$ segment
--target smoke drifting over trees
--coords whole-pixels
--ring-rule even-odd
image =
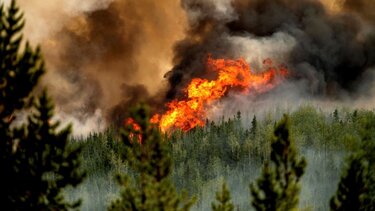
[[[260,68],[264,59],[271,58],[276,64],[285,64],[292,73],[288,84],[292,84],[293,89],[303,90],[306,94],[320,98],[339,99],[343,96],[360,97],[359,93],[373,96],[371,87],[375,62],[375,26],[373,9],[374,3],[370,0],[235,0],[169,0],[157,2],[149,0],[132,1],[126,0],[98,0],[84,3],[74,0],[61,2],[36,0],[20,2],[30,25],[26,25],[26,36],[34,42],[41,42],[50,71],[45,83],[49,85],[61,115],[73,115],[82,123],[93,115],[119,121],[129,105],[142,101],[151,102],[157,109],[170,100],[181,97],[184,93],[183,89],[193,77],[212,77],[205,72],[205,64],[208,53],[214,57],[233,58],[244,57],[255,71]],[[37,25],[41,27],[29,27]]]

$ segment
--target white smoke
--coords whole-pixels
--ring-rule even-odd
[[[209,14],[211,18],[215,19],[216,21],[223,22],[228,22],[235,19],[236,18],[236,14],[232,5],[233,0],[208,0],[204,1],[198,0],[181,0],[183,6],[187,12],[187,15],[190,23],[193,24],[198,22],[202,19],[203,19]],[[199,7],[193,6],[195,5],[200,5]]]
[[[242,57],[252,66],[254,70],[260,69],[262,64],[265,59],[269,58],[273,61],[277,63],[281,63],[288,60],[288,56],[295,46],[296,42],[295,38],[283,32],[278,32],[269,37],[263,38],[258,38],[252,35],[244,36],[230,36],[227,38],[233,47],[233,48],[238,50],[233,52],[234,56],[238,58]]]
[[[63,112],[58,111],[54,118],[57,120],[63,120],[63,122],[62,126],[66,126],[67,122],[68,123],[72,124],[73,133],[73,137],[79,137],[87,135],[94,132],[97,133],[103,132],[106,128],[107,126],[104,120],[103,119],[103,115],[101,110],[97,109],[94,113],[94,115],[88,116],[83,119],[84,120],[79,120],[70,114],[67,114]]]

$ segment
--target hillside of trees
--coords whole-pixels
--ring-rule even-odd
[[[337,109],[329,112],[310,106],[301,107],[292,112],[283,112],[278,109],[262,114],[253,114],[239,111],[232,117],[223,117],[218,121],[207,120],[204,127],[196,128],[188,132],[174,131],[164,134],[157,126],[150,123],[150,108],[142,104],[130,109],[129,123],[120,128],[108,128],[106,132],[93,133],[85,137],[72,137],[72,126],[61,127],[59,122],[54,120],[53,100],[48,96],[48,90],[37,83],[46,71],[41,49],[24,41],[22,35],[24,20],[16,1],[12,0],[6,8],[0,0],[0,166],[3,177],[1,181],[0,200],[2,210],[181,210],[213,210],[217,211],[246,210],[351,210],[375,210],[375,112],[370,110]]]

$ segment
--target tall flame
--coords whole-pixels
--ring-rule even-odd
[[[242,58],[236,60],[224,59],[214,59],[208,56],[207,65],[209,71],[214,71],[217,75],[217,80],[210,80],[199,78],[194,78],[185,90],[186,94],[186,100],[174,100],[166,105],[168,109],[165,113],[161,115],[157,114],[152,117],[151,121],[154,123],[158,123],[160,128],[163,132],[176,128],[187,131],[198,126],[204,126],[208,107],[214,102],[223,97],[230,89],[239,90],[244,94],[253,93],[259,93],[267,91],[271,89],[281,82],[281,81],[288,73],[287,69],[283,66],[276,68],[272,66],[272,62],[269,58],[263,62],[268,68],[260,74],[253,73],[250,68],[249,64]]]

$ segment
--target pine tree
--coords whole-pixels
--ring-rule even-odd
[[[239,122],[241,119],[241,112],[239,111],[238,110],[236,114],[236,118]]]
[[[366,210],[367,203],[366,201],[368,194],[367,168],[368,169],[366,160],[360,155],[355,155],[350,158],[350,163],[349,167],[342,177],[339,183],[338,188],[336,195],[331,198],[330,203],[330,207],[332,211],[350,211],[354,210],[359,211]]]
[[[78,170],[80,164],[79,159],[80,148],[71,149],[68,142],[68,138],[71,128],[69,126],[57,132],[59,122],[53,123],[52,119],[53,115],[53,105],[45,90],[33,107],[35,110],[32,115],[28,118],[27,124],[22,127],[17,129],[15,137],[19,140],[12,155],[14,160],[13,168],[10,172],[12,182],[8,182],[4,184],[9,192],[8,195],[10,201],[15,210],[20,208],[23,210],[67,210],[71,208],[75,208],[81,203],[78,201],[69,203],[64,200],[62,189],[68,186],[77,186],[82,180],[84,175]]]
[[[163,139],[157,126],[150,124],[149,112],[146,106],[141,106],[133,111],[130,119],[131,124],[126,124],[126,128],[122,135],[124,146],[123,158],[128,162],[130,168],[135,174],[133,179],[128,175],[119,175],[117,178],[120,185],[122,186],[121,197],[112,203],[109,210],[132,210],[137,211],[160,210],[188,210],[195,200],[190,200],[185,197],[179,196],[170,180],[171,168],[172,164],[167,143]]]
[[[230,191],[229,191],[225,182],[223,182],[222,187],[222,189],[218,192],[216,193],[216,197],[217,203],[212,202],[212,210],[215,211],[232,211],[234,210],[234,206],[231,202],[231,196]]]
[[[0,129],[6,129],[12,122],[15,111],[25,108],[29,103],[30,93],[37,83],[41,75],[45,72],[44,63],[41,57],[40,49],[32,50],[27,42],[23,52],[19,53],[21,46],[22,36],[20,32],[24,26],[23,15],[19,10],[14,0],[13,0],[6,11],[3,4],[0,5],[0,77],[0,91],[1,95],[0,102],[0,118],[1,122]],[[5,130],[0,130],[4,133]]]
[[[253,198],[252,203],[256,210],[263,211],[284,211],[297,209],[298,205],[300,188],[299,183],[304,171],[306,164],[304,158],[299,159],[292,140],[289,133],[289,128],[288,117],[285,115],[283,119],[276,125],[274,132],[274,137],[272,141],[270,163],[266,162],[263,167],[262,176],[257,181],[257,182],[250,185],[251,194]]]
[[[365,118],[361,117],[358,122],[360,122],[361,128],[360,133],[362,141],[360,150],[357,156],[360,155],[363,163],[367,166],[365,174],[366,176],[366,193],[363,194],[362,199],[365,198],[365,205],[364,210],[369,211],[375,210],[375,152],[375,118],[374,114],[367,113]]]
[[[331,210],[348,210],[371,211],[375,209],[375,189],[374,184],[375,178],[374,174],[375,164],[374,154],[375,144],[374,140],[375,118],[368,114],[361,121],[361,128],[360,133],[362,140],[362,144],[361,149],[349,158],[349,166],[343,174],[339,183],[336,194],[331,198],[330,203]]]
[[[339,114],[337,109],[335,109],[333,113],[333,117],[335,122],[339,122]]]
[[[39,79],[45,71],[44,64],[39,47],[34,50],[26,43],[25,47],[21,46],[22,37],[20,33],[24,25],[23,16],[14,0],[12,0],[7,10],[2,3],[0,7],[0,114],[0,167],[2,174],[2,180],[0,180],[0,205],[7,210],[66,210],[72,207],[76,207],[78,203],[67,203],[62,196],[62,188],[71,185],[75,186],[81,181],[83,175],[77,172],[79,149],[68,149],[68,136],[70,132],[70,127],[57,131],[58,123],[52,123],[53,107],[45,92],[35,103],[32,93],[33,88],[37,85]],[[19,111],[26,111],[30,114],[24,124],[20,119],[16,125],[14,119],[22,115]]]
[[[251,131],[250,129],[252,136],[253,134],[253,138],[256,134],[257,126],[257,120],[255,115],[254,115],[252,120],[251,123],[252,127],[251,125]]]

